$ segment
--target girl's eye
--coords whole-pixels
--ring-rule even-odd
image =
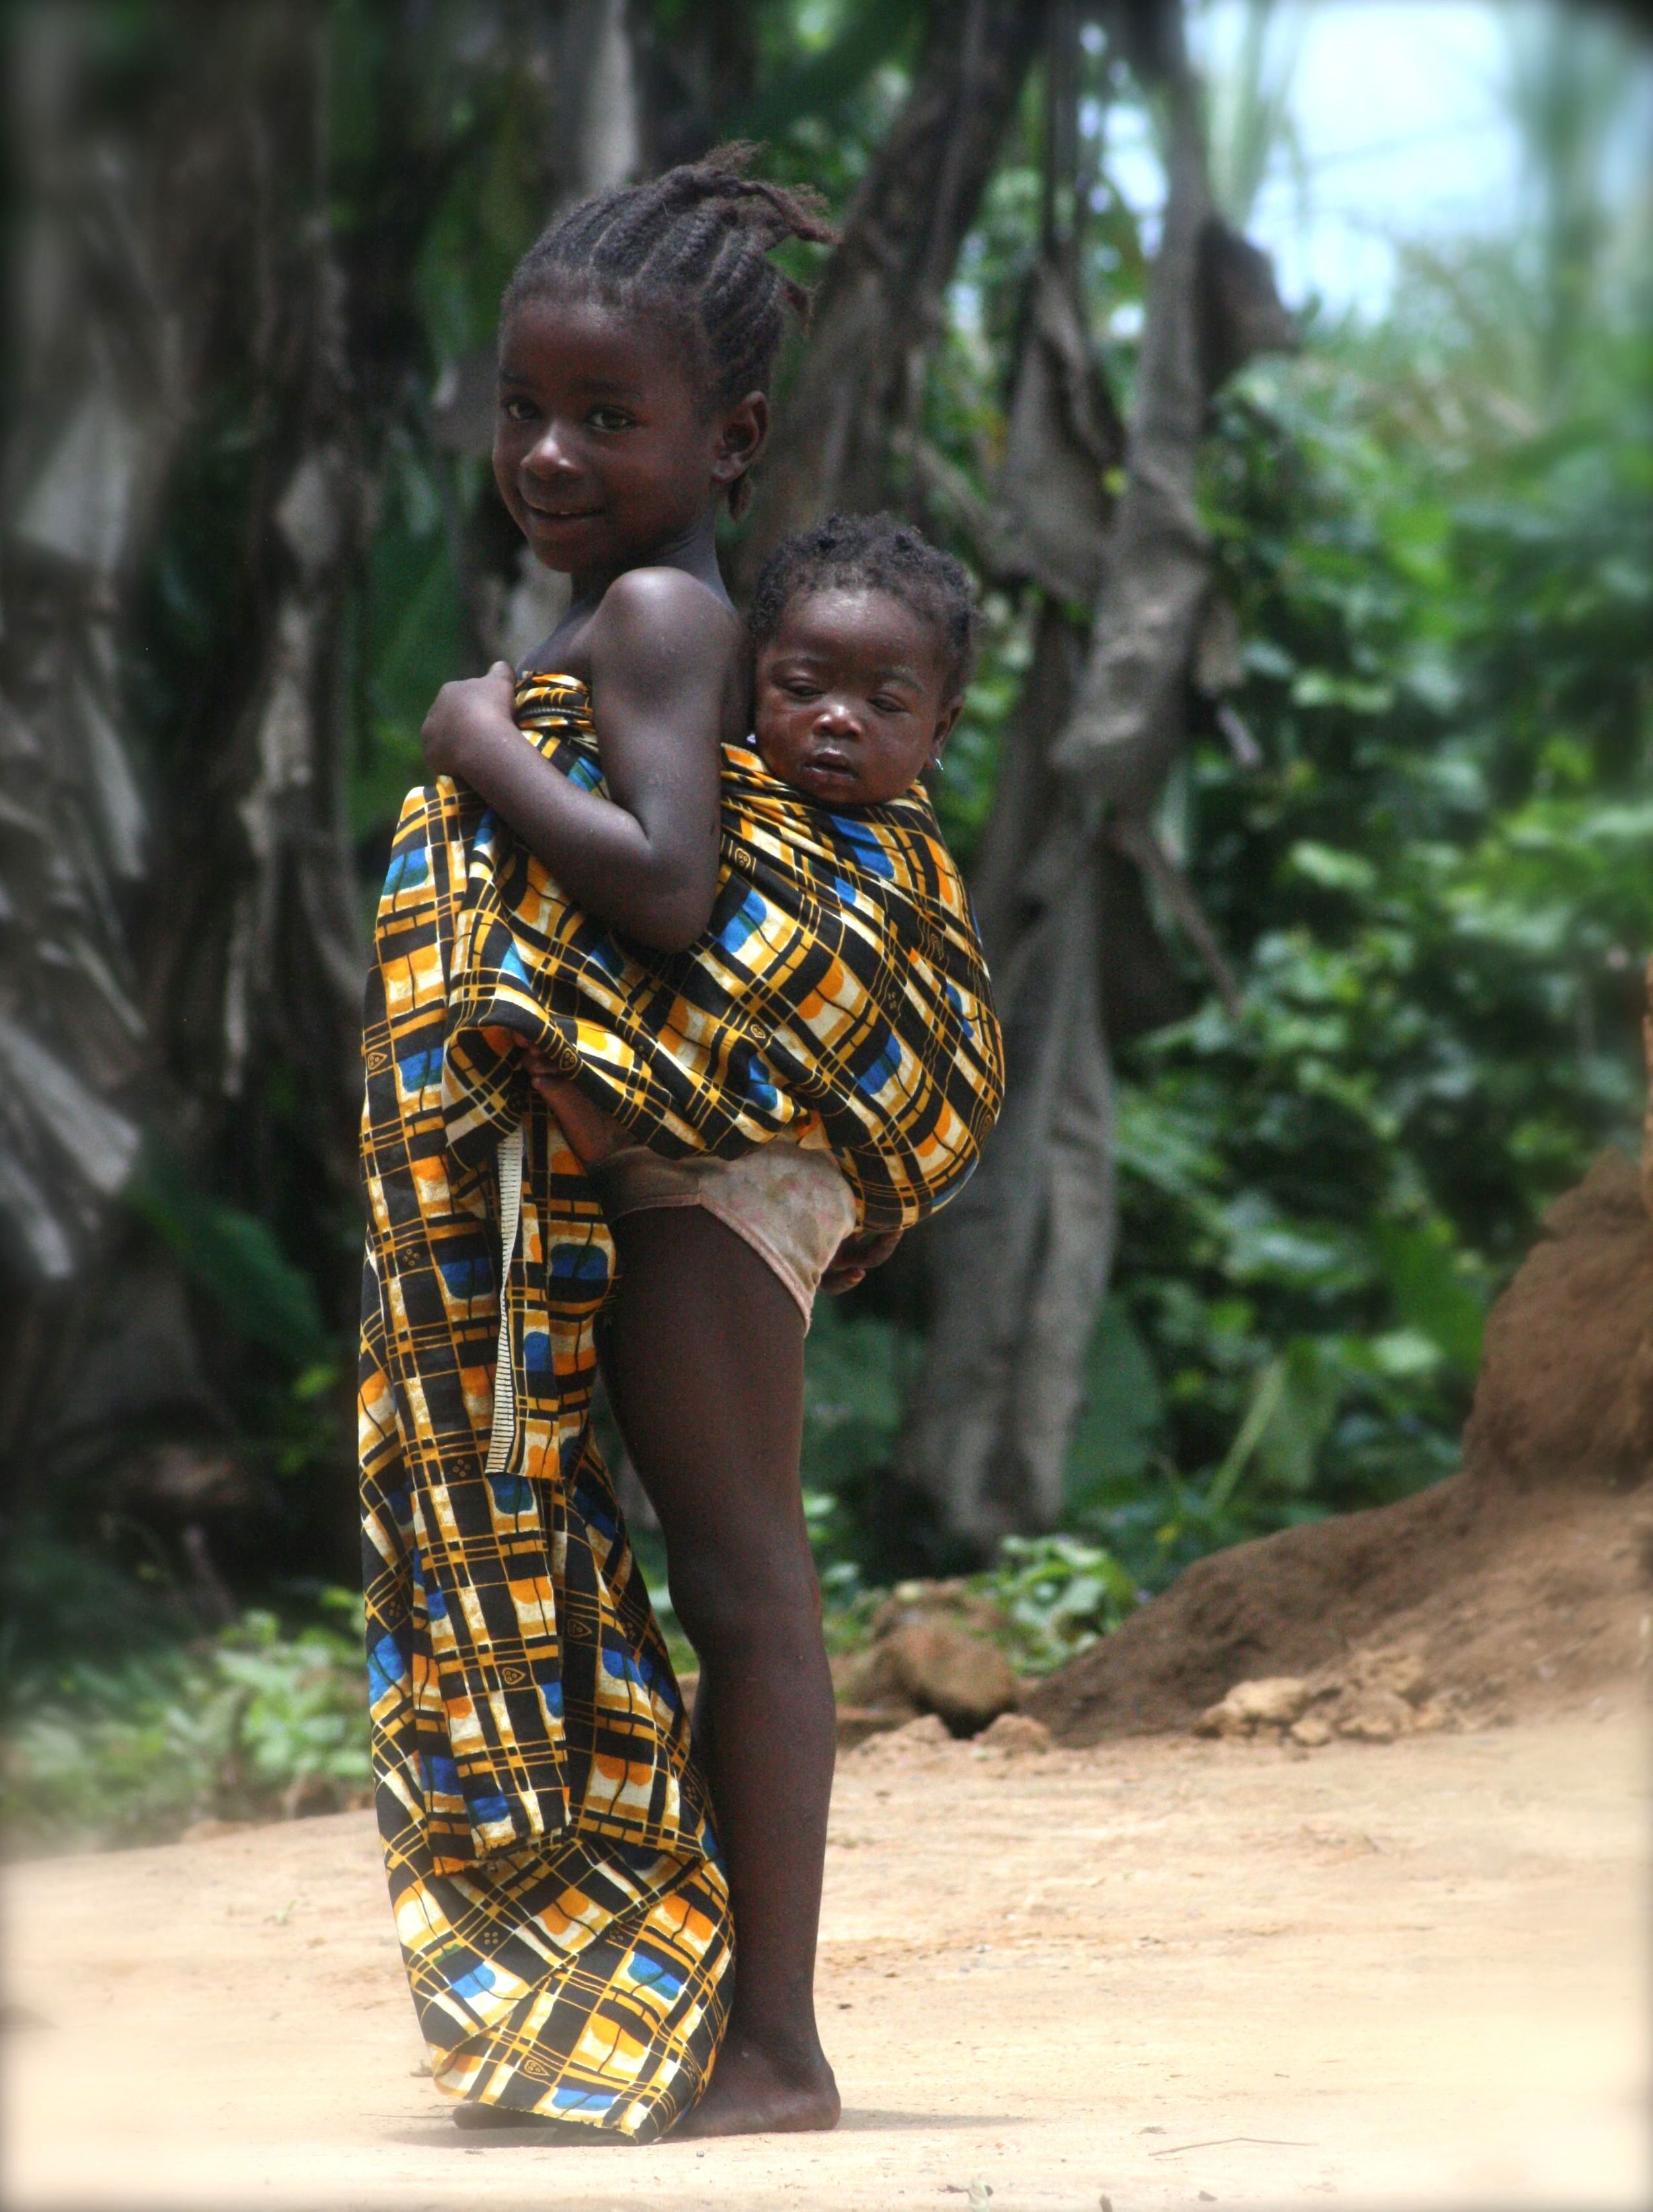
[[[623,409],[600,406],[591,410],[586,420],[599,431],[610,432],[621,430],[631,426],[633,418]]]
[[[532,420],[535,410],[532,402],[520,397],[509,397],[501,400],[501,411],[506,419],[516,424]]]

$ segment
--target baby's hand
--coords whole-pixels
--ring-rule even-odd
[[[483,677],[451,682],[441,687],[420,732],[426,766],[432,775],[448,775],[466,780],[477,745],[497,739],[507,730],[514,731],[515,675],[508,662],[496,661]]]
[[[583,1096],[575,1085],[559,1071],[539,1045],[525,1045],[522,1054],[534,1089],[555,1115],[570,1146],[584,1166],[598,1164],[629,1141],[623,1127]]]
[[[890,1257],[900,1242],[900,1231],[854,1236],[844,1239],[822,1279],[822,1287],[830,1295],[841,1295],[855,1287],[868,1271],[883,1264]]]

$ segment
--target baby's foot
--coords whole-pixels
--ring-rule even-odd
[[[672,2131],[672,2139],[757,2133],[830,2130],[837,2124],[842,2107],[835,2078],[823,2057],[804,2067],[782,2067],[771,2053],[753,2044],[731,2041],[720,2052],[711,2083],[697,2104]]]

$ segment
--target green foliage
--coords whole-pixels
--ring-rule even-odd
[[[915,1347],[910,1336],[884,1318],[848,1311],[839,1300],[818,1301],[806,1342],[803,1462],[805,1490],[840,1492],[860,1469],[891,1457],[901,1425],[904,1399],[913,1376]]]
[[[981,613],[982,650],[961,718],[947,744],[944,766],[930,786],[938,818],[951,852],[968,867],[992,811],[1004,732],[1017,704],[1032,654],[1027,608],[999,591],[985,593]]]
[[[328,1343],[313,1279],[284,1256],[268,1223],[203,1193],[161,1146],[151,1142],[128,1189],[128,1200],[176,1252],[192,1285],[216,1304],[232,1330],[291,1361],[314,1364]]]
[[[1005,1647],[1020,1673],[1041,1675],[1055,1668],[1127,1619],[1139,1602],[1139,1590],[1130,1574],[1109,1550],[1069,1535],[1005,1539],[994,1569],[971,1578],[970,1587],[996,1602],[1007,1618]]]
[[[8,1717],[0,1762],[0,1819],[10,1852],[168,1841],[198,1819],[261,1819],[365,1802],[370,1778],[360,1600],[349,1592],[328,1591],[320,1598],[321,1617],[289,1630],[270,1612],[254,1609],[214,1637],[128,1651],[119,1657],[65,1660],[47,1669],[21,1670],[9,1684]]]
[[[730,137],[765,143],[804,125],[830,125],[861,91],[870,76],[887,62],[909,56],[926,12],[917,0],[859,0],[836,11],[837,21],[817,27],[809,18],[823,11],[796,9],[789,28],[800,52],[785,54],[767,82],[732,120]]]
[[[1653,942],[1648,637],[1653,590],[1650,351],[1635,313],[1632,223],[1607,221],[1602,178],[1625,82],[1559,14],[1516,53],[1516,90],[1530,112],[1525,233],[1407,252],[1395,308],[1374,328],[1313,326],[1301,362],[1255,368],[1218,405],[1207,451],[1203,514],[1245,641],[1245,683],[1231,700],[1264,756],[1245,770],[1206,726],[1164,820],[1243,986],[1237,1020],[1212,1006],[1125,1054],[1120,1073],[1121,1257],[1090,1352],[1061,1535],[1012,1546],[981,1583],[1010,1610],[1018,1664],[1050,1665],[1213,1546],[1400,1494],[1451,1468],[1489,1302],[1531,1242],[1541,1208],[1638,1118],[1639,969]],[[435,689],[478,654],[461,584],[489,528],[483,467],[436,447],[430,405],[439,376],[490,337],[501,284],[546,213],[545,88],[501,14],[442,1],[410,13],[331,0],[331,210],[353,301],[374,329],[364,427],[380,492],[349,645],[357,718],[349,818],[370,878],[404,789],[421,774],[417,729]],[[296,1783],[357,1786],[358,1656],[332,1626],[285,1632],[266,1613],[222,1638],[179,1643],[178,1620],[104,1577],[77,1656],[33,1674],[6,1763],[7,1808],[25,1834],[140,1838],[200,1815],[277,1807]],[[344,1464],[333,1388],[349,1364],[337,1292],[355,1224],[313,1224],[305,1187],[251,1196],[228,1160],[207,1191],[151,1157],[135,1203],[255,1361],[232,1364],[241,1439],[289,1474]],[[270,453],[247,392],[216,391],[184,450],[143,589],[131,684],[151,781],[166,789],[185,731],[218,714],[246,639],[244,517]],[[847,1305],[823,1301],[808,1343],[804,1469],[810,1522],[839,1641],[860,1633],[910,1533],[890,1470],[921,1342],[911,1303],[875,1282]],[[749,17],[757,76],[734,128],[769,137],[768,173],[817,183],[842,214],[901,100],[925,11],[857,0],[766,0]],[[924,396],[924,434],[981,496],[992,489],[1040,214],[1042,110],[1036,76],[962,257]],[[1116,65],[1087,46],[1083,86],[1099,172],[1081,245],[1099,361],[1127,409],[1147,267],[1138,221],[1108,173],[1102,111],[1134,97]],[[991,810],[1001,743],[1028,661],[1029,600],[988,592],[981,662],[936,797],[949,839],[968,858]],[[1278,58],[1292,27],[1246,10],[1242,76],[1218,102],[1224,182],[1237,212],[1284,125]],[[143,67],[165,66],[147,9],[113,11]],[[652,33],[667,48],[693,0],[654,0]],[[76,1595],[48,1564],[36,1577],[43,1607],[73,1613]],[[653,1589],[665,1598],[659,1547],[641,1540]],[[813,280],[820,254],[789,247],[781,258]],[[969,557],[953,517],[927,522]]]
[[[392,442],[377,532],[368,556],[364,616],[368,663],[365,729],[350,790],[352,826],[358,835],[390,835],[403,797],[424,777],[420,729],[441,685],[467,671],[471,649],[441,477],[435,465],[404,436]],[[362,886],[376,902],[379,884]]]
[[[186,1639],[196,1624],[159,1573],[137,1577],[123,1570],[106,1551],[83,1540],[66,1542],[34,1518],[13,1526],[0,1559],[0,1701],[7,1709],[57,1679],[60,1671],[82,1665],[105,1671],[131,1657],[148,1658]]]
[[[1232,1023],[1211,1006],[1129,1055],[1120,1107],[1124,1232],[1118,1283],[1164,1396],[1156,1559],[1131,1551],[1141,1516],[1079,1444],[1073,1468],[1075,1510],[1154,1584],[1190,1546],[1400,1494],[1452,1465],[1490,1296],[1530,1243],[1541,1209],[1608,1141],[1633,1143],[1641,1088],[1637,1021],[1640,969],[1653,939],[1653,814],[1638,794],[1652,734],[1642,667],[1653,572],[1642,426],[1595,422],[1459,451],[1417,448],[1371,392],[1365,346],[1349,337],[1295,368],[1256,372],[1224,409],[1207,473],[1207,519],[1249,643],[1239,708],[1266,757],[1254,773],[1209,743],[1195,757],[1180,822],[1199,892],[1245,975],[1241,1015]],[[1098,1345],[1091,1391],[1115,1389],[1119,1351]]]
[[[1645,649],[1653,589],[1653,443],[1648,350],[1605,249],[1597,252],[1565,376],[1547,364],[1547,276],[1521,243],[1411,254],[1394,313],[1376,327],[1316,328],[1301,362],[1255,368],[1220,404],[1206,455],[1204,514],[1245,641],[1245,683],[1231,702],[1262,750],[1262,768],[1245,770],[1208,726],[1164,817],[1244,987],[1237,1021],[1212,1006],[1124,1054],[1118,1104],[1123,1226],[1115,1294],[1099,1319],[1068,1467],[1069,1525],[1106,1545],[1142,1588],[1158,1589],[1198,1553],[1268,1529],[1403,1494],[1453,1467],[1490,1300],[1533,1241],[1540,1212],[1607,1142],[1634,1146],[1640,1107],[1640,970],[1653,941],[1653,816],[1644,796],[1653,737]],[[1037,217],[1036,132],[1010,143],[954,286],[952,322],[931,379],[927,431],[982,493],[1002,448],[1004,386]],[[1026,641],[1024,609],[990,619],[980,676],[962,732],[983,733],[946,808],[948,832],[967,853],[979,831]],[[1103,176],[1086,255],[1098,327],[1141,299],[1142,258],[1133,221]],[[879,1483],[837,1468],[830,1541],[878,1574],[866,1538]],[[1549,175],[1537,150],[1534,189],[1577,203],[1579,176]],[[1128,392],[1129,352],[1103,344],[1118,394]],[[1566,161],[1595,160],[1575,132]],[[893,1434],[867,1441],[886,1468]]]

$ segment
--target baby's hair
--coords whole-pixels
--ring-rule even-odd
[[[799,595],[835,587],[882,592],[896,598],[935,632],[943,656],[948,694],[956,696],[968,679],[974,653],[976,615],[970,578],[963,563],[933,546],[915,528],[883,512],[873,515],[832,515],[821,524],[784,538],[763,563],[755,584],[748,619],[754,642],[761,647],[777,633],[788,605]]]
[[[838,236],[824,218],[825,201],[811,187],[784,187],[744,173],[758,149],[733,143],[647,181],[596,195],[556,218],[519,263],[502,298],[505,321],[527,300],[568,289],[615,305],[665,313],[688,333],[700,356],[696,367],[711,406],[732,405],[751,391],[766,391],[783,336],[787,307],[806,326],[811,295],[768,259],[769,250],[787,237],[833,246]],[[738,515],[750,499],[750,480],[744,473],[729,488],[730,509]]]

